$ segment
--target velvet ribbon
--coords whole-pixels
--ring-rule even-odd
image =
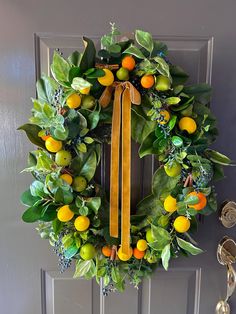
[[[114,91],[113,113],[112,118],[111,147],[110,185],[110,236],[118,238],[119,234],[119,186],[120,156],[120,136],[121,138],[121,177],[121,249],[123,253],[128,255],[130,250],[130,210],[131,188],[131,104],[140,105],[141,101],[141,97],[139,91],[128,81],[126,82],[114,82],[113,86],[106,87],[99,100],[99,102],[102,107],[106,107],[110,102]]]

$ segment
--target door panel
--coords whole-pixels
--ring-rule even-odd
[[[191,263],[185,260],[186,269],[173,264],[169,272],[161,271],[157,271],[149,280],[145,280],[142,286],[139,290],[129,286],[124,294],[116,293],[104,298],[100,288],[100,314],[117,314],[128,310],[130,314],[135,314],[139,313],[148,314],[154,314],[159,306],[158,313],[169,314],[174,312],[180,314],[199,314],[200,300],[201,276],[201,267],[189,268]],[[48,314],[62,314],[65,308],[69,307],[72,313],[76,312],[92,314],[93,293],[98,291],[98,286],[90,281],[89,283],[82,279],[76,280],[70,279],[67,273],[63,276],[59,275],[57,271],[52,272],[45,272],[46,293],[44,293],[45,306]],[[207,82],[210,83],[212,62],[213,46],[213,38],[170,37],[156,36],[155,37],[165,42],[169,48],[169,59],[172,63],[177,64],[185,69],[190,76],[189,83]],[[73,50],[83,51],[83,45],[81,36],[64,36],[58,35],[36,34],[35,39],[37,77],[42,73],[50,74],[49,66],[52,59],[53,51],[59,48],[66,58]],[[135,205],[142,198],[150,192],[150,185],[151,177],[158,165],[151,156],[141,159],[138,158],[138,145],[133,142],[132,149],[132,210],[135,211]],[[104,144],[102,158],[102,163],[98,177],[108,193],[109,189],[110,146]],[[96,44],[98,47],[98,38],[92,37]],[[93,308],[98,308],[97,299]],[[167,301],[171,295],[172,297],[171,301]]]

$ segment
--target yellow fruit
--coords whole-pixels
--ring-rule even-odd
[[[141,251],[145,251],[147,249],[148,245],[147,246],[147,241],[143,239],[139,239],[141,240],[138,240],[137,245],[136,245],[138,250]]]
[[[91,87],[86,87],[88,88],[81,89],[79,92],[84,95],[85,95],[89,94]]]
[[[66,103],[69,108],[74,109],[80,107],[81,103],[81,97],[77,94],[75,93],[71,95],[67,98]]]
[[[65,205],[60,208],[59,209],[57,213],[57,217],[59,221],[63,222],[67,222],[71,220],[74,216],[74,213],[70,210],[69,205]]]
[[[46,149],[50,152],[56,153],[57,152],[61,150],[62,146],[62,142],[56,140],[51,137],[50,137],[46,139],[45,143]]]
[[[186,131],[190,134],[192,134],[196,131],[197,127],[195,120],[189,117],[184,117],[182,118],[181,118],[179,122],[179,126],[180,130],[185,131]]]
[[[164,125],[168,123],[170,119],[170,113],[166,110],[161,110],[160,112],[161,118],[160,118],[157,120],[159,124]]]
[[[74,225],[76,229],[76,230],[81,232],[85,231],[89,228],[90,222],[89,218],[86,216],[78,216],[75,220]]]
[[[113,84],[114,80],[114,76],[112,72],[110,71],[112,70],[107,69],[103,69],[104,73],[105,71],[105,76],[101,77],[98,78],[98,82],[103,86],[109,86]]]
[[[121,248],[120,247],[117,253],[118,256],[121,261],[127,261],[132,257],[133,251],[131,247],[130,246],[129,254],[125,254],[123,253]]]
[[[190,221],[187,217],[183,216],[180,216],[176,218],[174,222],[174,228],[177,232],[182,233],[184,233],[188,231],[190,227]]]
[[[63,174],[59,177],[70,185],[72,184],[73,179],[71,175],[67,174]]]
[[[164,208],[167,212],[171,213],[177,210],[177,200],[170,195],[169,195],[165,198],[164,203]]]
[[[180,175],[182,168],[180,164],[176,161],[171,161],[173,162],[169,162],[165,164],[164,168],[167,175],[171,177],[175,177],[179,175]]]

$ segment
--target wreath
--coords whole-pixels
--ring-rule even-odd
[[[212,89],[206,84],[185,86],[188,76],[180,67],[172,64],[167,58],[167,48],[165,44],[154,39],[150,33],[139,30],[135,30],[134,39],[125,38],[112,23],[111,32],[101,38],[101,50],[96,51],[93,41],[84,37],[85,48],[82,54],[76,50],[66,59],[58,49],[54,52],[51,68],[52,78],[44,75],[37,81],[37,99],[33,99],[32,115],[28,123],[18,128],[25,131],[30,141],[39,148],[29,153],[27,169],[22,170],[33,174],[34,180],[28,190],[21,195],[21,202],[28,207],[21,218],[28,223],[38,222],[37,231],[43,239],[48,239],[59,258],[60,271],[65,271],[75,259],[75,270],[74,277],[96,278],[98,284],[103,278],[103,291],[105,295],[115,289],[123,291],[126,280],[137,287],[143,278],[151,274],[157,266],[161,265],[167,270],[171,258],[176,258],[181,255],[196,255],[203,252],[195,244],[191,234],[196,228],[199,215],[209,215],[217,210],[216,194],[212,182],[223,177],[222,165],[234,165],[229,158],[218,152],[209,148],[217,136],[216,120],[208,107]],[[130,187],[131,138],[140,145],[138,153],[141,159],[150,154],[159,162],[159,167],[153,175],[151,192],[130,211]],[[97,175],[103,148],[111,144],[110,193],[106,193]],[[123,175],[119,181],[119,171]]]

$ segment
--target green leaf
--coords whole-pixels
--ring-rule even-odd
[[[93,198],[88,198],[86,202],[86,205],[96,213],[97,213],[99,209],[101,206],[101,198],[99,197],[91,197]]]
[[[82,57],[80,52],[76,51],[75,51],[68,57],[68,61],[71,62],[69,63],[77,67],[79,66],[81,58]]]
[[[141,59],[145,59],[145,57],[143,53],[142,53],[140,49],[133,45],[132,45],[126,49],[123,53],[124,54],[129,54],[133,55],[138,58]]]
[[[39,147],[44,148],[45,148],[45,144],[43,140],[38,136],[38,134],[42,129],[38,126],[34,124],[28,124],[30,123],[26,124],[25,124],[19,127],[17,130],[21,130],[25,131],[28,138],[31,142]]]
[[[177,105],[180,101],[181,99],[178,97],[167,97],[165,101],[167,105]]]
[[[154,47],[152,52],[151,57],[154,57],[158,55],[162,55],[166,56],[168,51],[167,45],[160,41],[158,41],[154,40]]]
[[[135,34],[135,38],[138,44],[144,48],[149,52],[151,53],[153,49],[154,45],[152,35],[148,32],[147,32],[140,30],[136,30]]]
[[[95,69],[93,72],[87,75],[86,76],[86,77],[91,79],[92,78],[96,78],[103,77],[105,74],[104,70],[100,69]]]
[[[203,252],[200,248],[196,247],[192,244],[191,243],[184,240],[178,237],[176,237],[178,245],[184,250],[192,254],[193,255],[197,255],[201,253],[203,253]]]
[[[46,193],[44,191],[44,184],[41,182],[36,180],[36,181],[33,182],[30,186],[30,192],[32,196],[36,197],[40,197],[42,198],[46,196]]]
[[[80,77],[82,74],[81,69],[79,67],[75,66],[74,66],[70,69],[69,74],[69,82],[72,83],[73,79],[76,77]]]
[[[63,226],[63,223],[56,218],[52,221],[52,225],[53,231],[55,234],[56,235],[60,232]]]
[[[54,196],[56,202],[60,204],[71,204],[73,200],[73,195],[71,191],[67,190],[63,190],[62,188],[58,188]]]
[[[88,260],[84,261],[82,260],[78,260],[76,264],[76,268],[73,278],[83,277],[84,276],[89,272],[94,265],[94,261],[92,260]]]
[[[83,73],[90,68],[94,68],[96,55],[96,50],[93,41],[88,38],[84,37],[83,36],[83,40],[85,47],[85,49],[82,56],[80,63],[80,68],[82,72]]]
[[[75,90],[79,91],[81,90],[92,86],[93,85],[81,77],[75,77],[72,82],[71,87]]]
[[[24,212],[22,216],[22,220],[27,223],[32,223],[37,221],[40,220],[42,214],[43,208],[42,206],[35,206],[37,207],[31,206],[33,207],[30,207]]]
[[[198,196],[192,195],[187,195],[184,200],[184,203],[187,205],[194,205],[198,203],[199,203],[199,200]]]
[[[53,102],[56,89],[58,88],[58,84],[51,78],[45,75],[41,75],[43,76],[38,80],[36,84],[37,94],[38,99],[42,102],[51,103]]]
[[[55,52],[54,51],[53,59],[51,67],[51,71],[54,78],[54,79],[62,85],[64,85],[66,84],[64,83],[69,81],[69,74],[70,68],[71,68],[69,64],[59,53]]]
[[[30,191],[30,189],[26,190],[23,194],[22,192],[21,198],[21,200],[20,198],[22,204],[28,206],[32,206],[40,200],[41,200],[41,198],[33,196],[32,195]]]
[[[153,148],[153,144],[156,139],[155,131],[153,131],[144,139],[139,149],[139,154],[140,158],[142,158],[147,155],[154,154],[155,154],[156,151],[154,147]]]
[[[164,197],[168,195],[172,191],[179,181],[180,177],[181,176],[173,177],[169,177],[165,172],[164,167],[159,167],[155,173],[154,172],[152,186],[153,193],[156,197],[160,198],[160,196]]]
[[[72,161],[71,165],[71,169],[78,175],[84,176],[89,182],[93,177],[95,173],[97,165],[97,156],[95,151],[91,150],[90,150],[86,153],[79,153],[79,155],[75,158]]]
[[[167,244],[162,251],[161,255],[162,263],[163,266],[166,271],[168,270],[169,263],[170,257],[171,256],[170,253],[170,244]]]
[[[205,83],[200,83],[202,84],[198,84],[190,86],[186,86],[184,87],[183,92],[191,96],[194,96],[195,100],[205,105],[208,104],[211,98],[212,93],[212,89],[211,86]]]
[[[189,76],[185,72],[182,68],[178,66],[170,65],[170,72],[173,82],[171,83],[175,86],[184,84],[188,79]]]
[[[162,228],[163,227],[156,226],[152,224],[151,227],[152,235],[155,239],[157,241],[161,240],[165,241],[169,241],[171,237],[169,233],[166,229]]]
[[[226,166],[231,165],[236,165],[225,155],[223,155],[223,154],[211,149],[207,149],[205,152],[205,153],[210,160],[215,163],[218,164]]]
[[[65,250],[64,254],[67,259],[70,259],[77,254],[78,250],[77,246],[75,245],[73,246],[72,246],[66,250]]]
[[[175,127],[177,120],[177,116],[173,115],[172,114],[170,121],[168,122],[168,126],[170,131]]]
[[[170,73],[169,66],[164,59],[158,56],[157,56],[153,58],[156,62],[157,63],[157,67],[156,68],[159,73],[164,76],[169,77],[167,78],[171,79]]]

